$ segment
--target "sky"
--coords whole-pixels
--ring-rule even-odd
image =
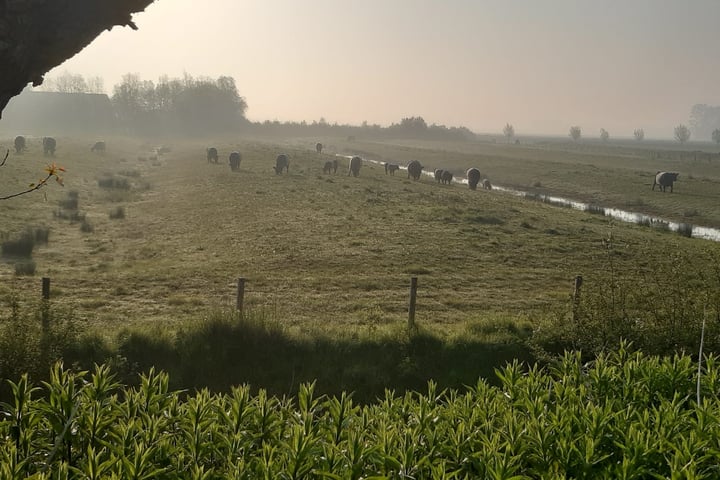
[[[691,106],[700,103],[720,106],[720,60],[717,55],[720,40],[720,0],[315,0],[158,0],[133,18],[140,30],[117,27],[105,32],[81,52],[47,74],[51,77],[64,72],[102,77],[108,94],[127,72],[139,74],[143,80],[157,81],[162,74],[176,79],[183,76],[234,77],[240,94],[248,103],[247,117],[254,121],[314,121],[358,125],[364,122],[386,126],[412,116],[421,116],[430,124],[467,127],[478,133],[500,133],[507,122],[513,125],[517,135],[566,135],[571,125],[581,126],[584,138],[597,137],[602,127],[615,137],[631,137],[634,129],[643,128],[647,137],[671,139],[675,125],[688,122]]]

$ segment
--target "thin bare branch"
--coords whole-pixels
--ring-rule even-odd
[[[42,179],[38,184],[33,185],[26,190],[13,194],[2,197],[0,197],[0,201],[9,199],[23,195],[38,190],[47,184],[50,179],[55,174],[48,174],[46,178]]]

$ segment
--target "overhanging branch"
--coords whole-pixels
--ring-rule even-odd
[[[127,26],[137,30],[131,14],[142,11],[155,0],[38,0],[31,1],[15,0],[2,0],[0,4],[0,63],[2,70],[0,77],[0,115],[11,98],[21,92],[29,82],[36,86],[42,84],[44,74],[81,51],[101,33],[115,26]]]

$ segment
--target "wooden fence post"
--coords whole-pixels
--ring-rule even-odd
[[[573,321],[577,322],[578,318],[578,314],[581,292],[581,288],[583,279],[581,275],[577,275],[574,280],[573,303]]]
[[[415,312],[416,306],[417,284],[417,277],[411,277],[410,296],[409,306],[408,329],[415,329]]]
[[[42,298],[45,300],[49,300],[50,296],[50,278],[46,277],[42,277]]]
[[[244,297],[245,285],[245,278],[239,276],[237,286],[237,309],[242,316],[243,310]]]

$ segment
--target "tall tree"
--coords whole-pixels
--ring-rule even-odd
[[[104,81],[102,77],[98,76],[94,76],[86,79],[87,89],[87,93],[100,94],[106,94],[105,90]]]
[[[581,137],[582,133],[581,128],[580,126],[571,126],[569,130],[569,135],[574,141],[578,141]]]
[[[88,89],[87,83],[81,74],[73,74],[66,71],[59,75],[55,80],[56,91],[63,93],[86,93]]]
[[[645,135],[644,133],[644,129],[640,128],[636,129],[635,129],[633,133],[634,136],[637,141],[641,141],[643,140]]]
[[[676,126],[674,130],[674,138],[683,145],[690,139],[691,133],[689,128],[685,124],[681,124]]]
[[[121,118],[126,121],[133,121],[139,113],[143,110],[142,87],[142,82],[138,74],[131,74],[129,73],[122,76],[122,82],[114,87],[112,101],[116,108]]]
[[[509,143],[515,135],[515,131],[513,126],[511,124],[507,123],[504,128],[503,131],[504,136],[508,139]]]
[[[609,132],[603,128],[601,128],[600,131],[600,139],[604,142],[608,142],[609,140]]]
[[[704,104],[695,104],[691,110],[689,123],[692,134],[698,139],[705,138],[709,138],[713,129],[720,125],[720,106],[712,106]]]
[[[720,144],[720,128],[716,128],[718,129],[713,130],[712,135],[712,140],[716,142],[718,144]]]

